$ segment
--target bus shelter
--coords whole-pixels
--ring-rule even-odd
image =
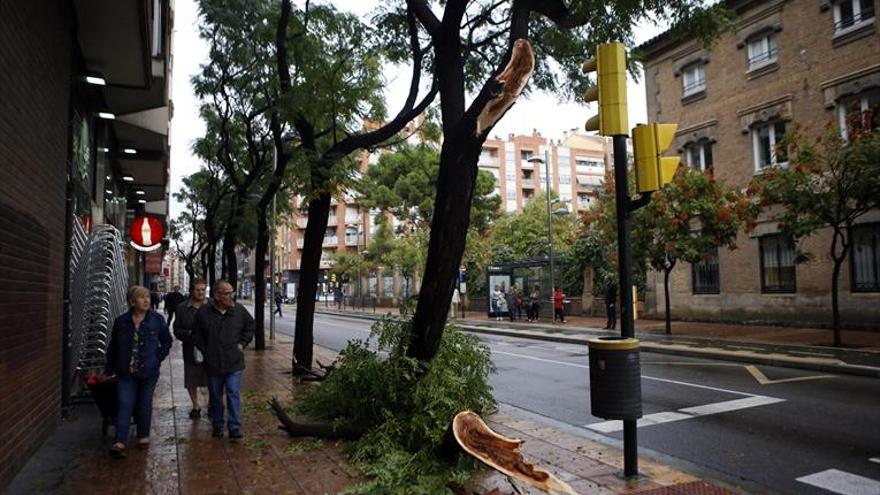
[[[543,315],[552,315],[552,289],[550,285],[550,265],[549,258],[545,257],[493,264],[487,268],[487,283],[486,287],[487,297],[487,313],[489,317],[509,317],[509,312],[514,308],[508,308],[506,304],[502,305],[497,304],[495,294],[496,288],[506,295],[514,285],[522,292],[524,301],[528,301],[530,293],[537,287]],[[555,262],[556,277],[560,276],[560,265]]]

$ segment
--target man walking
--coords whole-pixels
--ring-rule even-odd
[[[175,315],[175,311],[178,305],[186,299],[180,292],[180,286],[175,285],[172,292],[168,293],[164,296],[164,311],[167,316],[167,323],[170,328]]]
[[[214,438],[222,438],[224,421],[223,396],[225,392],[228,416],[226,423],[231,439],[242,439],[240,418],[241,410],[241,399],[240,392],[242,375],[245,365],[243,350],[254,337],[254,319],[244,307],[233,300],[233,287],[226,280],[220,280],[215,285],[211,302],[199,308],[195,316],[192,335],[194,345],[203,353],[205,365],[209,375],[209,413],[211,417]]]
[[[207,282],[201,278],[197,278],[193,280],[189,299],[177,305],[175,313],[177,317],[173,329],[173,333],[182,343],[184,367],[184,383],[192,402],[192,408],[189,415],[190,419],[199,419],[201,415],[201,408],[198,396],[198,387],[208,387],[208,378],[205,370],[202,353],[196,350],[193,343],[192,332],[197,311],[206,302],[206,294]]]
[[[607,317],[607,321],[605,329],[615,329],[616,325],[616,301],[617,289],[611,277],[610,276],[606,278],[604,288],[604,299]]]
[[[276,306],[275,313],[278,314],[279,318],[283,318],[282,311],[283,296],[281,295],[280,291],[275,291],[274,298],[274,302]]]

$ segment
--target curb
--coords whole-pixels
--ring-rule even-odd
[[[696,348],[679,344],[663,344],[647,341],[641,341],[641,348],[648,352],[689,357],[712,358],[721,360],[824,372],[868,377],[873,378],[880,378],[880,367],[848,364],[839,360],[831,359],[793,357],[782,354],[764,354],[748,351],[737,351],[715,348]],[[521,338],[580,345],[586,345],[589,338],[537,332],[495,328],[472,325],[459,325],[463,330],[473,333]],[[377,320],[386,315],[378,313],[372,314],[325,311],[316,309],[316,313],[367,320]],[[608,335],[603,332],[594,332],[584,329],[596,335]]]

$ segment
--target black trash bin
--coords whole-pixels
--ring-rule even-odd
[[[589,364],[591,399],[591,415],[605,419],[634,420],[642,417],[641,384],[640,372],[639,341],[633,338],[613,337],[600,337],[588,341],[589,351]]]

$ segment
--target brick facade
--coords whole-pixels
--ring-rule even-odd
[[[65,239],[66,189],[71,53],[71,12],[67,3],[48,0],[3,1],[0,11],[0,191],[0,359],[0,492],[55,427],[60,417]]]
[[[880,86],[880,41],[873,18],[858,29],[835,30],[835,3],[807,0],[727,1],[738,12],[735,30],[722,36],[710,49],[705,49],[696,41],[676,42],[664,34],[642,46],[646,53],[645,72],[649,121],[679,123],[675,149],[684,156],[686,146],[700,140],[711,142],[715,177],[728,184],[744,188],[756,173],[753,131],[757,126],[778,121],[797,124],[807,133],[818,135],[829,121],[838,122],[838,107],[842,98]],[[735,251],[720,250],[720,294],[700,295],[693,294],[691,265],[680,263],[671,276],[672,312],[675,318],[712,319],[731,321],[762,321],[795,324],[829,325],[831,317],[831,263],[828,256],[831,229],[824,229],[802,242],[801,248],[814,254],[813,260],[796,266],[796,292],[776,295],[762,292],[759,237],[776,232],[778,227],[764,221],[752,234],[740,234]],[[880,292],[860,293],[851,291],[849,258],[840,277],[841,315],[844,326],[876,328],[880,318]],[[776,62],[749,65],[749,42],[767,36],[776,37]],[[662,315],[664,310],[662,274],[651,278],[645,305],[649,314]],[[706,89],[683,96],[689,68],[702,63]],[[873,212],[860,220],[878,222],[880,216]]]

